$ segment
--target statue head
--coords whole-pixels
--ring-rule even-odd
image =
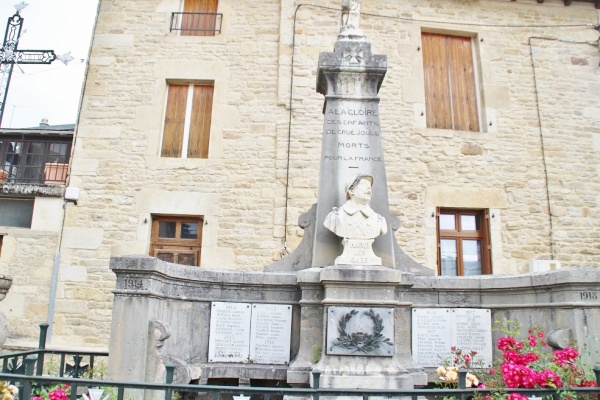
[[[346,200],[349,200],[353,196],[353,192],[356,187],[363,181],[367,182],[369,191],[373,183],[373,179],[370,175],[362,174],[357,174],[350,179],[347,183],[345,188]],[[370,191],[369,193],[369,199],[370,197]]]

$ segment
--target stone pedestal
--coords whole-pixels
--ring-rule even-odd
[[[337,265],[323,268],[318,276],[324,290],[323,307],[324,328],[323,333],[323,353],[319,362],[312,369],[321,371],[320,386],[324,388],[391,389],[412,389],[416,385],[425,385],[427,381],[426,374],[412,360],[410,353],[410,303],[401,303],[396,300],[395,290],[402,284],[404,274],[400,271],[381,266],[350,266]]]

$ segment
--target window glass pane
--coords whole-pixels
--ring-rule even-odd
[[[197,239],[198,237],[198,224],[196,223],[182,223],[181,226],[181,239]]]
[[[452,239],[440,239],[441,251],[441,258],[442,276],[457,276],[457,260],[456,241]]]
[[[455,218],[454,214],[440,214],[439,219],[439,223],[440,227],[438,227],[442,230],[456,230]]]
[[[32,199],[23,200],[19,199],[2,199],[0,202],[0,226],[30,228],[33,212],[34,200]]]
[[[176,222],[160,221],[159,224],[159,228],[158,237],[163,238],[175,238],[176,230]]]
[[[482,273],[481,240],[463,240],[462,243],[463,254],[464,274],[465,276],[474,275],[481,275]]]
[[[173,263],[174,261],[174,254],[172,253],[158,253],[155,257],[163,261]]]
[[[480,220],[479,216],[475,215],[462,215],[460,216],[461,220],[461,230],[464,231],[476,231],[480,230]]]
[[[178,264],[193,266],[197,265],[195,261],[195,258],[193,254],[179,254],[178,257]]]

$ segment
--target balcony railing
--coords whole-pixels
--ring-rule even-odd
[[[26,184],[49,185],[65,185],[71,148],[71,137],[32,137],[24,135],[1,135],[0,140],[0,184]]]
[[[215,32],[221,33],[221,30],[223,14],[219,13],[200,13],[178,12],[172,12],[170,31],[180,31],[182,36],[214,36]]]

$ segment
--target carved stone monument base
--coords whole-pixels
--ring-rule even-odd
[[[343,253],[335,259],[335,265],[354,265],[358,264],[365,265],[382,265],[382,259],[376,256],[373,251],[372,246],[374,239],[349,239],[345,238],[342,242],[344,249]]]
[[[327,388],[388,389],[411,389],[418,385],[424,385],[428,382],[425,372],[415,364],[411,357],[410,340],[410,303],[400,303],[396,297],[396,290],[403,282],[403,277],[408,277],[400,271],[386,267],[365,265],[357,266],[334,265],[321,270],[319,279],[324,291],[323,304],[324,322],[324,348],[319,361],[312,369],[321,371],[320,387]]]

